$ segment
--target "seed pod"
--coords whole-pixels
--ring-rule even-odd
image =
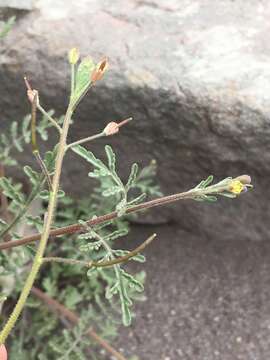
[[[113,135],[119,132],[119,125],[115,122],[111,122],[109,123],[108,123],[106,127],[105,127],[103,131],[107,137],[108,136]]]
[[[237,177],[233,180],[237,180],[239,181],[243,184],[245,185],[247,184],[251,184],[251,177],[248,175],[242,175]]]
[[[39,91],[32,89],[34,90],[30,89],[28,90],[27,91],[27,95],[30,102],[31,103],[33,103],[34,99],[36,102],[37,105],[39,103],[38,92]]]
[[[107,57],[97,64],[97,65],[94,71],[92,72],[91,77],[91,82],[95,82],[101,80],[104,75],[105,72],[108,68],[108,64]]]

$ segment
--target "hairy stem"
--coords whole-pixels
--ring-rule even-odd
[[[54,217],[54,213],[57,203],[57,196],[62,167],[63,159],[65,154],[66,146],[66,141],[71,118],[72,112],[72,108],[69,106],[66,113],[60,138],[58,148],[52,185],[52,190],[50,193],[48,209],[47,214],[45,217],[44,226],[40,241],[32,266],[31,270],[27,278],[17,303],[6,324],[0,334],[0,344],[3,344],[14,326],[18,318],[22,311],[37,275],[41,266],[43,257],[46,247]]]
[[[63,263],[71,265],[78,265],[89,268],[94,267],[110,267],[117,264],[121,264],[126,262],[131,259],[146,248],[153,240],[156,236],[156,234],[154,234],[148,238],[144,242],[124,256],[118,257],[108,261],[85,261],[74,259],[58,257],[47,257],[43,258],[43,262],[54,262]]]
[[[79,318],[75,313],[71,311],[54,299],[51,298],[46,294],[39,289],[35,287],[31,289],[32,293],[46,304],[53,310],[58,312],[71,322],[71,323],[75,325],[79,323]],[[127,360],[123,355],[116,350],[109,344],[103,339],[90,327],[87,332],[88,335],[95,341],[100,345],[109,353],[114,356],[117,360]]]
[[[52,123],[57,129],[59,133],[60,135],[62,131],[62,130],[58,123],[51,117],[39,103],[37,103],[37,109]]]
[[[83,144],[83,143],[91,141],[105,136],[107,135],[103,132],[97,134],[96,135],[90,136],[86,138],[81,139],[72,143],[68,144],[66,148],[67,150],[77,145]]]
[[[188,192],[184,192],[162,197],[152,200],[136,205],[132,206],[126,210],[126,212],[123,216],[136,212],[158,206],[160,206],[180,200],[187,199],[191,199],[195,196],[195,192],[189,191]],[[8,249],[9,248],[24,245],[38,240],[41,238],[41,234],[34,234],[19,240],[16,240],[0,244],[0,250]],[[74,224],[70,225],[56,229],[50,231],[50,236],[57,236],[79,232],[84,231],[84,226],[78,222]],[[118,216],[116,211],[97,217],[93,219],[90,219],[85,223],[90,226],[98,225],[117,218]]]
[[[0,194],[1,210],[1,215],[2,215],[5,222],[10,222],[11,220],[10,214],[8,210],[8,200],[3,191],[4,190],[0,190]],[[5,175],[5,169],[4,165],[0,163],[0,177],[4,177]],[[8,241],[12,239],[10,237],[7,233],[3,238],[4,241]]]

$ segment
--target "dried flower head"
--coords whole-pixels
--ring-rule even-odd
[[[108,123],[106,127],[105,127],[103,131],[107,137],[108,136],[113,135],[119,132],[119,128],[124,125],[131,121],[132,119],[131,117],[124,120],[119,123],[113,122]]]
[[[111,122],[109,123],[108,123],[106,127],[105,127],[103,131],[107,137],[108,136],[113,135],[119,132],[119,125],[115,122]]]
[[[233,180],[239,180],[241,183],[246,185],[251,184],[251,177],[248,175],[243,175],[239,176]]]
[[[31,89],[32,90],[27,90],[27,95],[30,102],[33,103],[34,99],[36,98],[36,100],[37,104],[39,100],[38,99],[38,91],[34,89],[33,90]]]
[[[95,82],[101,80],[108,68],[108,62],[107,58],[104,59],[98,63],[94,71],[92,72],[91,77],[91,82]]]

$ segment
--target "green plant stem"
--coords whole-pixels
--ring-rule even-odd
[[[105,136],[107,135],[103,132],[100,133],[96,134],[92,136],[86,137],[88,138],[81,139],[72,143],[71,143],[66,146],[66,150],[67,150],[77,145],[83,144],[83,143],[91,141]]]
[[[17,303],[6,324],[0,334],[0,344],[3,344],[14,326],[18,318],[22,311],[37,275],[41,266],[43,257],[46,247],[54,217],[54,213],[57,203],[57,196],[62,167],[63,159],[65,154],[66,142],[69,127],[72,113],[72,108],[69,106],[66,113],[60,138],[58,148],[52,185],[52,191],[50,192],[49,203],[48,207],[47,216],[45,216],[44,227],[41,238],[32,266],[31,270],[27,278]]]
[[[94,231],[96,239],[98,239],[101,243],[103,247],[107,252],[109,256],[110,260],[109,261],[114,263],[113,267],[117,281],[119,285],[119,294],[122,306],[125,302],[125,295],[124,297],[125,291],[123,281],[121,274],[121,268],[119,263],[115,262],[116,259],[114,255],[113,250],[104,238],[97,233],[95,232]],[[123,310],[122,311],[122,315],[123,323],[128,326],[129,322],[127,324],[126,322]]]
[[[13,227],[17,225],[17,224],[23,217],[26,213],[33,200],[34,200],[40,191],[44,183],[45,179],[43,176],[42,178],[38,184],[33,188],[26,201],[24,205],[19,211],[12,220],[0,233],[0,239],[4,237],[6,234],[10,232]]]
[[[121,264],[126,262],[131,259],[146,248],[154,239],[156,236],[156,234],[153,234],[153,235],[146,239],[144,242],[124,256],[118,257],[108,261],[91,261],[89,262],[80,260],[58,257],[47,257],[43,258],[43,262],[54,262],[63,263],[71,265],[78,265],[89,268],[94,267],[110,267],[117,264]]]
[[[68,258],[56,257],[46,257],[44,258],[43,259],[43,263],[50,262],[55,262],[67,264],[72,265],[79,265],[84,267],[91,268],[93,263],[92,261],[87,262],[85,261],[73,259]]]
[[[47,182],[48,187],[51,192],[52,189],[52,185],[50,175],[44,162],[40,155],[40,154],[38,150],[34,150],[33,153],[44,175]]]
[[[59,133],[60,135],[62,131],[62,129],[59,125],[46,111],[39,103],[38,101],[37,105],[37,109],[52,123],[57,129]]]
[[[74,93],[75,87],[75,64],[71,64],[71,84],[70,99],[70,103],[72,98],[72,97]]]
[[[187,199],[191,199],[200,194],[205,194],[210,192],[205,189],[200,189],[199,191],[196,189],[192,189],[192,190],[185,192],[175,194],[162,197],[129,207],[123,216],[136,212],[158,206],[160,206],[175,202],[181,200]],[[24,245],[40,239],[42,234],[34,234],[19,240],[15,240],[0,244],[0,250],[8,249],[9,248]],[[50,236],[57,236],[79,232],[84,230],[84,226],[78,222],[74,224],[70,225],[56,229],[50,231]],[[115,211],[108,214],[102,215],[93,219],[86,220],[87,225],[94,226],[118,218],[118,213]]]

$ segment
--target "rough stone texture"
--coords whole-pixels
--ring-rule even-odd
[[[0,0],[0,7],[3,8],[13,8],[19,10],[32,10],[33,8],[33,0]]]
[[[85,100],[77,113],[71,136],[73,140],[101,129],[109,121],[133,115],[136,121],[118,136],[110,140],[119,153],[121,174],[127,174],[127,165],[134,161],[145,164],[150,158],[156,158],[159,165],[159,179],[165,193],[186,190],[211,173],[216,175],[217,179],[247,173],[252,176],[255,184],[255,191],[236,201],[222,200],[212,206],[187,202],[171,207],[167,216],[178,221],[181,226],[196,231],[202,231],[216,238],[261,240],[267,237],[269,205],[265,200],[269,194],[268,184],[270,149],[269,135],[270,87],[270,46],[268,41],[270,6],[269,1],[180,1],[123,1],[86,1],[44,0],[36,3],[36,10],[20,18],[15,28],[1,48],[0,71],[2,119],[15,118],[29,108],[25,98],[22,76],[26,73],[40,91],[41,101],[63,112],[68,86],[68,66],[65,60],[67,49],[77,45],[83,54],[91,54],[96,60],[106,53],[111,61],[111,70],[104,81]],[[66,185],[74,185],[81,174],[81,163],[68,161],[65,175]],[[89,183],[85,182],[75,190],[88,191]],[[101,143],[92,146],[99,155],[103,153]]]
[[[129,330],[122,329],[118,345],[125,350],[126,355],[137,354],[141,360],[261,360],[270,359],[270,305],[269,300],[270,292],[269,283],[270,265],[269,261],[270,251],[269,241],[260,242],[246,241],[226,241],[206,238],[203,234],[192,236],[176,227],[171,226],[147,227],[140,226],[133,230],[134,240],[132,244],[127,244],[128,248],[137,244],[139,239],[145,238],[155,230],[158,234],[157,240],[146,251],[147,260],[146,265],[147,276],[145,288],[148,300],[136,306],[137,316]],[[137,271],[142,266],[136,266]]]

